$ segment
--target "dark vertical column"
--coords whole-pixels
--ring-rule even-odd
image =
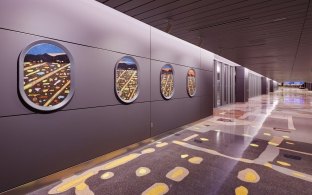
[[[244,75],[245,89],[244,93],[245,97],[245,101],[247,102],[249,98],[249,92],[250,94],[249,89],[249,76],[248,69],[244,68]]]
[[[274,92],[274,85],[273,80],[270,80],[270,92]]]
[[[246,102],[248,101],[249,93],[248,73],[247,69],[243,68],[245,67],[237,66],[236,69],[235,90],[235,96],[236,102]]]
[[[261,77],[261,94],[263,95],[268,94],[267,85],[267,78],[265,77]]]
[[[307,83],[307,87],[309,91],[312,91],[312,83]]]

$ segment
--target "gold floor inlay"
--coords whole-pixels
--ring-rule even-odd
[[[166,194],[169,190],[169,188],[167,184],[163,183],[156,183],[150,187],[141,194],[144,195],[162,195]]]
[[[174,169],[167,173],[166,177],[169,179],[170,179],[174,181],[179,182],[183,180],[189,173],[189,172],[186,168],[182,167],[175,167]]]

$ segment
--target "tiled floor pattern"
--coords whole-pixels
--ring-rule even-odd
[[[141,194],[146,195],[177,194],[190,195],[223,194],[312,194],[312,93],[304,90],[294,89],[281,89],[273,94],[253,98],[247,103],[239,103],[218,108],[214,112],[214,116],[208,118],[202,122],[130,153],[101,164],[88,170],[53,184],[34,191],[29,194],[75,194],[79,195],[106,194]]]

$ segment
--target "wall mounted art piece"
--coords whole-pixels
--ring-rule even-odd
[[[191,69],[188,70],[187,75],[187,91],[190,97],[193,97],[195,95],[196,91],[196,74],[195,70],[191,68]]]
[[[120,100],[125,103],[130,103],[134,101],[138,96],[139,92],[139,78],[138,74],[139,70],[138,64],[135,59],[129,56],[126,56],[121,59],[120,59],[116,65],[115,70],[115,87],[116,93]]]
[[[174,72],[173,67],[169,64],[165,64],[161,69],[161,74],[160,79],[161,79],[160,83],[161,87],[161,92],[162,96],[166,99],[169,99],[173,96],[174,92]]]
[[[21,52],[19,63],[19,92],[24,101],[31,107],[37,110],[44,111],[52,111],[61,108],[70,100],[73,95],[74,89],[73,91],[72,72],[73,60],[68,50],[58,43],[51,41],[38,41],[31,44]]]

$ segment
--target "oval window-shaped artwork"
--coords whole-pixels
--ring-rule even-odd
[[[134,101],[138,96],[139,92],[139,78],[138,71],[139,73],[138,64],[135,59],[129,56],[126,56],[119,60],[115,68],[115,87],[116,93],[118,97],[122,102],[126,103],[130,103]]]
[[[70,100],[73,95],[72,68],[72,57],[67,49],[58,43],[50,41],[37,41],[28,46],[20,55],[19,68],[19,87],[21,96],[26,103],[33,108],[42,111],[52,111],[61,108]]]
[[[162,67],[161,72],[161,92],[162,96],[166,99],[170,99],[173,96],[174,92],[174,72],[173,67],[169,64],[167,64]]]
[[[193,97],[195,95],[196,91],[196,74],[195,70],[191,68],[191,69],[188,70],[187,75],[187,91],[190,97]]]

